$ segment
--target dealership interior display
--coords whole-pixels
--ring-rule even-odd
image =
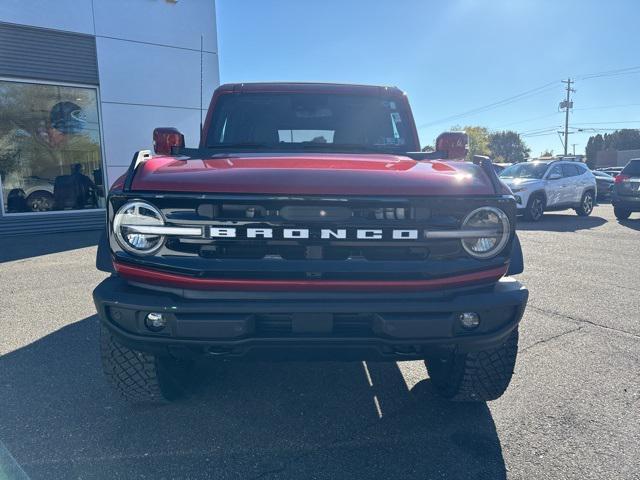
[[[104,185],[101,158],[100,133],[96,90],[92,88],[31,83],[1,80],[0,85],[0,175],[4,214],[104,208]]]

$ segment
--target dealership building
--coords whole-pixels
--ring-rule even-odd
[[[198,143],[200,122],[212,93],[219,83],[218,57],[214,0],[1,0],[0,5],[0,236],[23,233],[43,233],[98,228],[104,223],[105,191],[127,169],[135,151],[152,148],[152,132],[155,127],[175,127],[184,133],[187,147]]]

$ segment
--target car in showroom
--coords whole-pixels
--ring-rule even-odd
[[[6,188],[4,192],[5,198],[4,197],[5,204],[9,213],[35,212],[43,212],[52,210],[54,205],[54,187],[53,182],[49,179],[43,178],[36,176],[30,176],[24,178],[20,184],[13,188]]]
[[[594,206],[597,194],[597,185],[595,177],[584,163],[575,161],[555,160],[520,162],[507,168],[500,173],[499,177],[513,192],[517,206],[517,211],[528,221],[539,221],[543,216],[545,211],[552,211],[574,209],[579,216],[587,216],[591,214]]]
[[[628,164],[624,167],[620,174],[615,177],[615,182],[612,194],[612,203],[614,207],[614,214],[620,220],[627,220],[633,212],[640,212],[640,158],[630,160]]]
[[[435,390],[449,400],[477,402],[500,398],[511,380],[517,354],[518,326],[528,300],[528,291],[512,276],[523,271],[522,253],[515,229],[516,202],[485,156],[465,162],[467,139],[465,132],[447,132],[437,138],[435,152],[421,152],[417,132],[406,94],[394,87],[333,84],[280,83],[252,84],[221,85],[213,95],[199,148],[184,148],[184,136],[173,127],[154,130],[155,157],[148,151],[137,152],[127,172],[111,188],[107,202],[108,226],[97,252],[97,268],[112,274],[94,289],[94,300],[101,322],[101,354],[104,373],[116,391],[133,402],[161,402],[177,398],[194,359],[229,360],[247,358],[424,361]]]

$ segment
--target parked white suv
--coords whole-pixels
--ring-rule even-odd
[[[538,161],[518,163],[507,168],[499,174],[500,178],[513,192],[517,203],[518,213],[524,215],[526,220],[537,221],[541,219],[545,211],[557,210],[574,209],[578,215],[587,216],[591,214],[595,202],[597,191],[595,178],[586,165],[580,162],[572,161],[550,160],[552,161]]]

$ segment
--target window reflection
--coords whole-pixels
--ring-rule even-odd
[[[0,173],[5,213],[38,212],[104,208],[104,187],[101,156],[96,89],[87,88],[27,83],[0,80]]]

